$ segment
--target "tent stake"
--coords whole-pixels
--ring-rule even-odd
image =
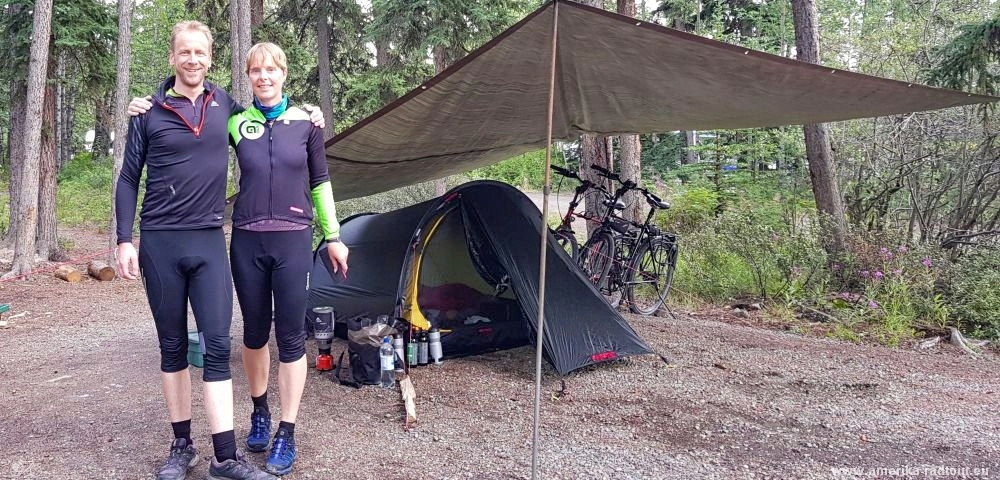
[[[534,399],[531,476],[533,480],[537,478],[538,468],[538,446],[540,413],[541,369],[543,346],[543,331],[544,327],[547,244],[547,224],[550,188],[551,184],[550,171],[551,161],[555,78],[557,47],[558,15],[559,0],[553,0],[553,19],[551,41],[551,57],[547,120],[547,128],[542,209],[542,220],[540,246],[538,294],[538,314],[536,322],[537,329],[536,336],[535,383]]]

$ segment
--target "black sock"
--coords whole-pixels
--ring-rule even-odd
[[[267,392],[265,391],[261,396],[257,397],[251,397],[252,403],[253,401],[254,410],[260,410],[269,413],[269,409],[267,397]]]
[[[212,439],[215,459],[220,463],[228,460],[236,460],[236,441],[233,429],[228,431],[212,434]]]
[[[191,419],[177,422],[172,422],[171,425],[175,439],[179,439],[183,438],[187,441],[189,445],[193,443],[190,436],[191,430]]]
[[[294,432],[295,424],[290,422],[280,421],[275,437],[281,437],[294,438]]]

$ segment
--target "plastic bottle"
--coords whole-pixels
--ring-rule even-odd
[[[440,331],[436,328],[432,328],[428,335],[429,351],[429,358],[432,363],[436,365],[440,365],[443,354]]]
[[[393,337],[392,341],[394,353],[395,367],[395,372],[398,374],[402,373],[405,367],[404,362],[405,362],[404,343],[401,335],[397,335]]]
[[[395,388],[395,380],[393,354],[393,349],[390,336],[383,337],[383,340],[380,349],[381,381],[381,386],[385,388]]]
[[[428,337],[426,332],[421,332],[418,341],[418,359],[417,363],[420,365],[427,365],[428,363],[429,352]]]
[[[411,333],[409,342],[407,343],[406,358],[407,363],[411,368],[417,366],[417,349],[418,351],[416,335],[412,334]]]

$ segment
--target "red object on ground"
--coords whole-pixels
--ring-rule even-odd
[[[611,360],[618,358],[616,352],[612,351],[603,352],[591,355],[590,359],[595,362]]]
[[[316,359],[316,369],[319,371],[328,371],[334,368],[333,360],[331,355],[318,355]]]

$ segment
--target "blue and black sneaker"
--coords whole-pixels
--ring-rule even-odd
[[[270,442],[271,419],[269,411],[255,409],[251,415],[251,426],[246,441],[246,446],[249,451],[254,452],[265,452]]]
[[[291,472],[296,455],[296,450],[294,437],[280,436],[276,436],[273,441],[269,455],[265,466],[265,470],[276,475],[285,475]]]
[[[184,438],[177,438],[172,443],[169,456],[159,470],[156,477],[157,480],[184,480],[190,468],[197,464],[199,459],[197,449]]]

